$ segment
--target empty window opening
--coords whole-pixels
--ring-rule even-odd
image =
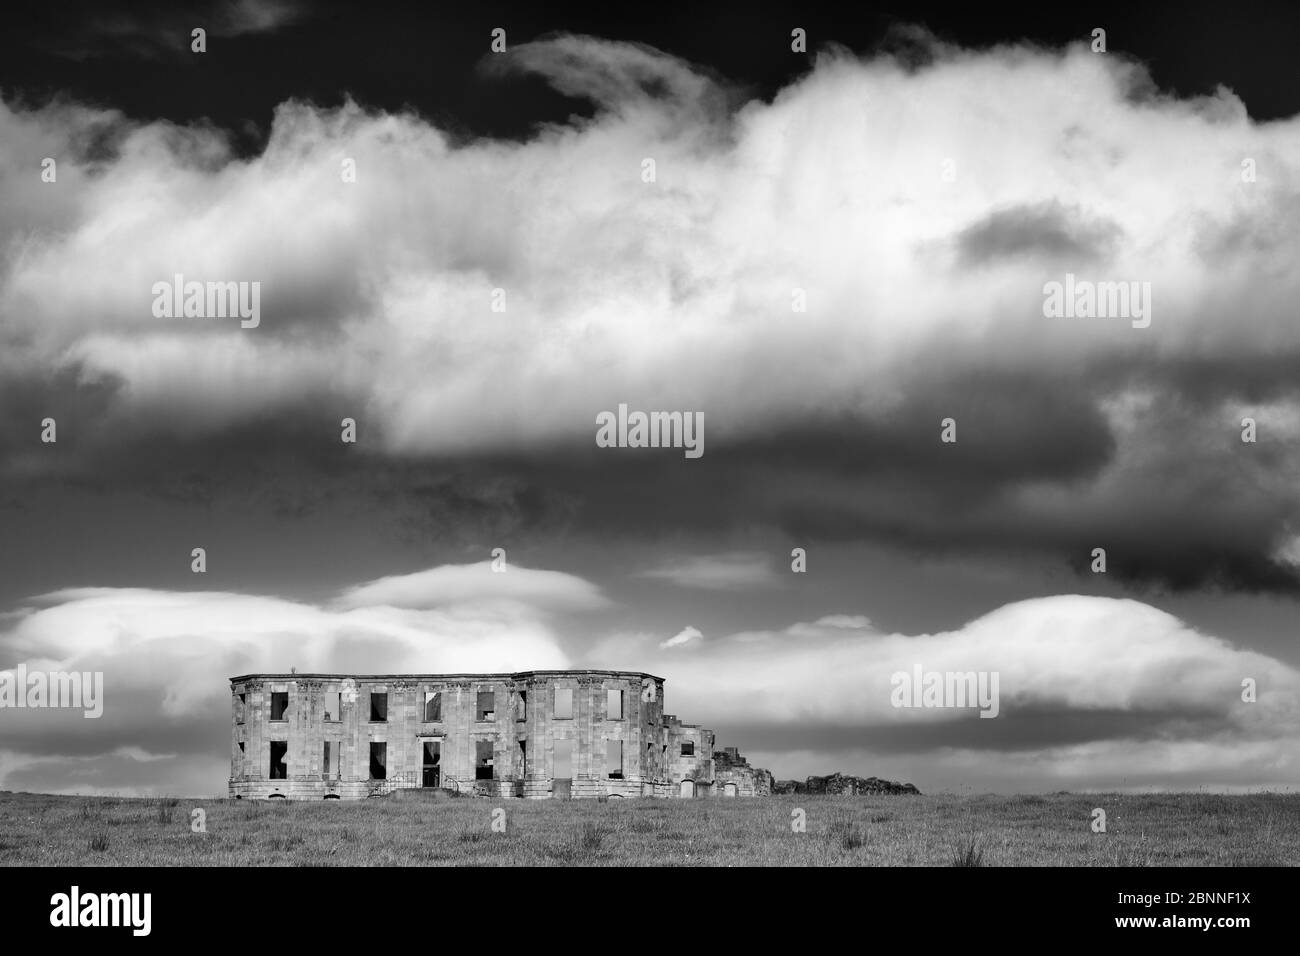
[[[690,741],[681,743],[681,756],[694,756],[695,752],[695,745],[693,741]]]
[[[623,710],[624,692],[620,689],[611,689],[607,691],[607,718],[613,720],[623,720]]]
[[[441,783],[440,776],[440,741],[425,741],[423,745],[423,775],[422,782],[424,787],[440,787]]]
[[[270,742],[270,756],[269,779],[287,779],[287,753],[288,741],[274,741]]]
[[[527,696],[526,692],[522,691],[518,694],[519,702],[516,720],[523,721],[527,719]]]
[[[493,740],[476,740],[475,780],[489,780],[494,779],[494,767]]]
[[[555,696],[554,717],[557,719],[572,719],[573,715],[572,696],[572,688],[555,688]]]
[[[241,741],[237,743],[241,754],[245,754],[245,743]]]
[[[271,692],[271,703],[270,720],[275,721],[287,720],[288,692]]]
[[[340,753],[341,741],[324,741],[323,746],[322,779],[327,780],[338,780],[341,776]]]
[[[388,696],[386,692],[372,692],[370,695],[370,722],[386,722],[387,718],[387,710]]]
[[[341,721],[341,694],[338,692],[326,692],[324,696],[324,721]]]
[[[520,776],[526,776],[527,772],[527,740],[519,740]]]
[[[437,722],[442,720],[442,693],[439,691],[426,691],[424,697],[424,721],[429,722]]]
[[[566,740],[556,740],[554,746],[554,777],[558,779],[572,779],[572,741]]]
[[[386,742],[370,742],[369,774],[371,780],[385,780],[387,775],[386,770],[387,747]]]
[[[482,721],[490,721],[495,719],[495,705],[494,707],[495,696],[494,692],[488,691],[480,691],[477,696],[477,720]]]
[[[623,740],[606,740],[606,762],[607,776],[611,779],[623,779]]]
[[[245,723],[246,696],[243,692],[237,695],[236,720],[239,725]]]

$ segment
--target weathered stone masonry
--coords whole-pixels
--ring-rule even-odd
[[[755,796],[771,793],[771,774],[749,766],[733,747],[715,756],[713,732],[663,713],[663,679],[640,671],[524,671],[515,674],[391,675],[257,674],[232,678],[231,798],[352,799],[408,788],[440,788],[526,798]]]

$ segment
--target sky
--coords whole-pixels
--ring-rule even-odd
[[[666,707],[785,779],[838,771],[910,781],[925,791],[1288,790],[1300,785],[1300,322],[1300,91],[1291,62],[1300,22],[1285,6],[1260,5],[1249,18],[1208,5],[1046,13],[1009,7],[948,18],[936,4],[812,13],[797,5],[721,4],[710,13],[476,6],[473,13],[245,0],[218,4],[73,5],[23,14],[0,41],[0,667],[103,672],[105,712],[0,709],[0,789],[125,794],[221,795],[229,772],[229,677],[254,672],[458,672],[590,667],[648,671],[666,678]],[[893,706],[890,675],[915,669],[1000,674],[1000,713]],[[623,406],[703,415],[704,453],[597,445],[597,415]],[[174,278],[261,283],[260,322],[156,315],[153,284]],[[1045,285],[1066,279],[1150,283],[1149,318],[1045,316]],[[191,51],[193,27],[206,27],[207,52]]]

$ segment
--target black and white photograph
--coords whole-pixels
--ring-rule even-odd
[[[1292,4],[457,4],[276,0],[19,4],[0,25],[0,864],[41,882],[26,924],[134,940],[182,917],[159,894],[191,885],[218,899],[233,867],[259,907],[297,866],[292,908],[320,909],[341,868],[600,867],[634,871],[604,903],[708,869],[858,868],[857,887],[911,886],[909,872],[987,889],[1090,878],[1100,890],[1060,901],[1056,932],[1251,941],[1266,921],[1247,885],[1300,862],[1300,9]],[[420,884],[451,911],[485,901],[416,874],[401,914],[370,942],[421,945]],[[737,885],[701,896],[707,938],[760,901]],[[282,932],[288,906],[238,917],[251,939]],[[863,889],[864,905],[921,906]]]

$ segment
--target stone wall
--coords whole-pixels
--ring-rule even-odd
[[[772,793],[773,781],[772,775],[765,769],[751,767],[736,747],[728,747],[723,750],[714,752],[715,774],[715,794],[722,796],[767,796]]]
[[[875,777],[863,778],[837,772],[826,776],[810,776],[804,781],[784,780],[775,782],[772,787],[773,794],[846,795],[850,796],[884,794],[920,794],[919,790],[912,784],[889,781]]]
[[[678,796],[688,796],[687,792],[680,785],[684,780],[693,783],[693,796],[697,798],[710,795],[714,781],[713,747],[714,737],[712,732],[697,725],[683,723],[674,715],[664,715],[664,738],[666,749],[668,775],[671,783],[677,785]]]

